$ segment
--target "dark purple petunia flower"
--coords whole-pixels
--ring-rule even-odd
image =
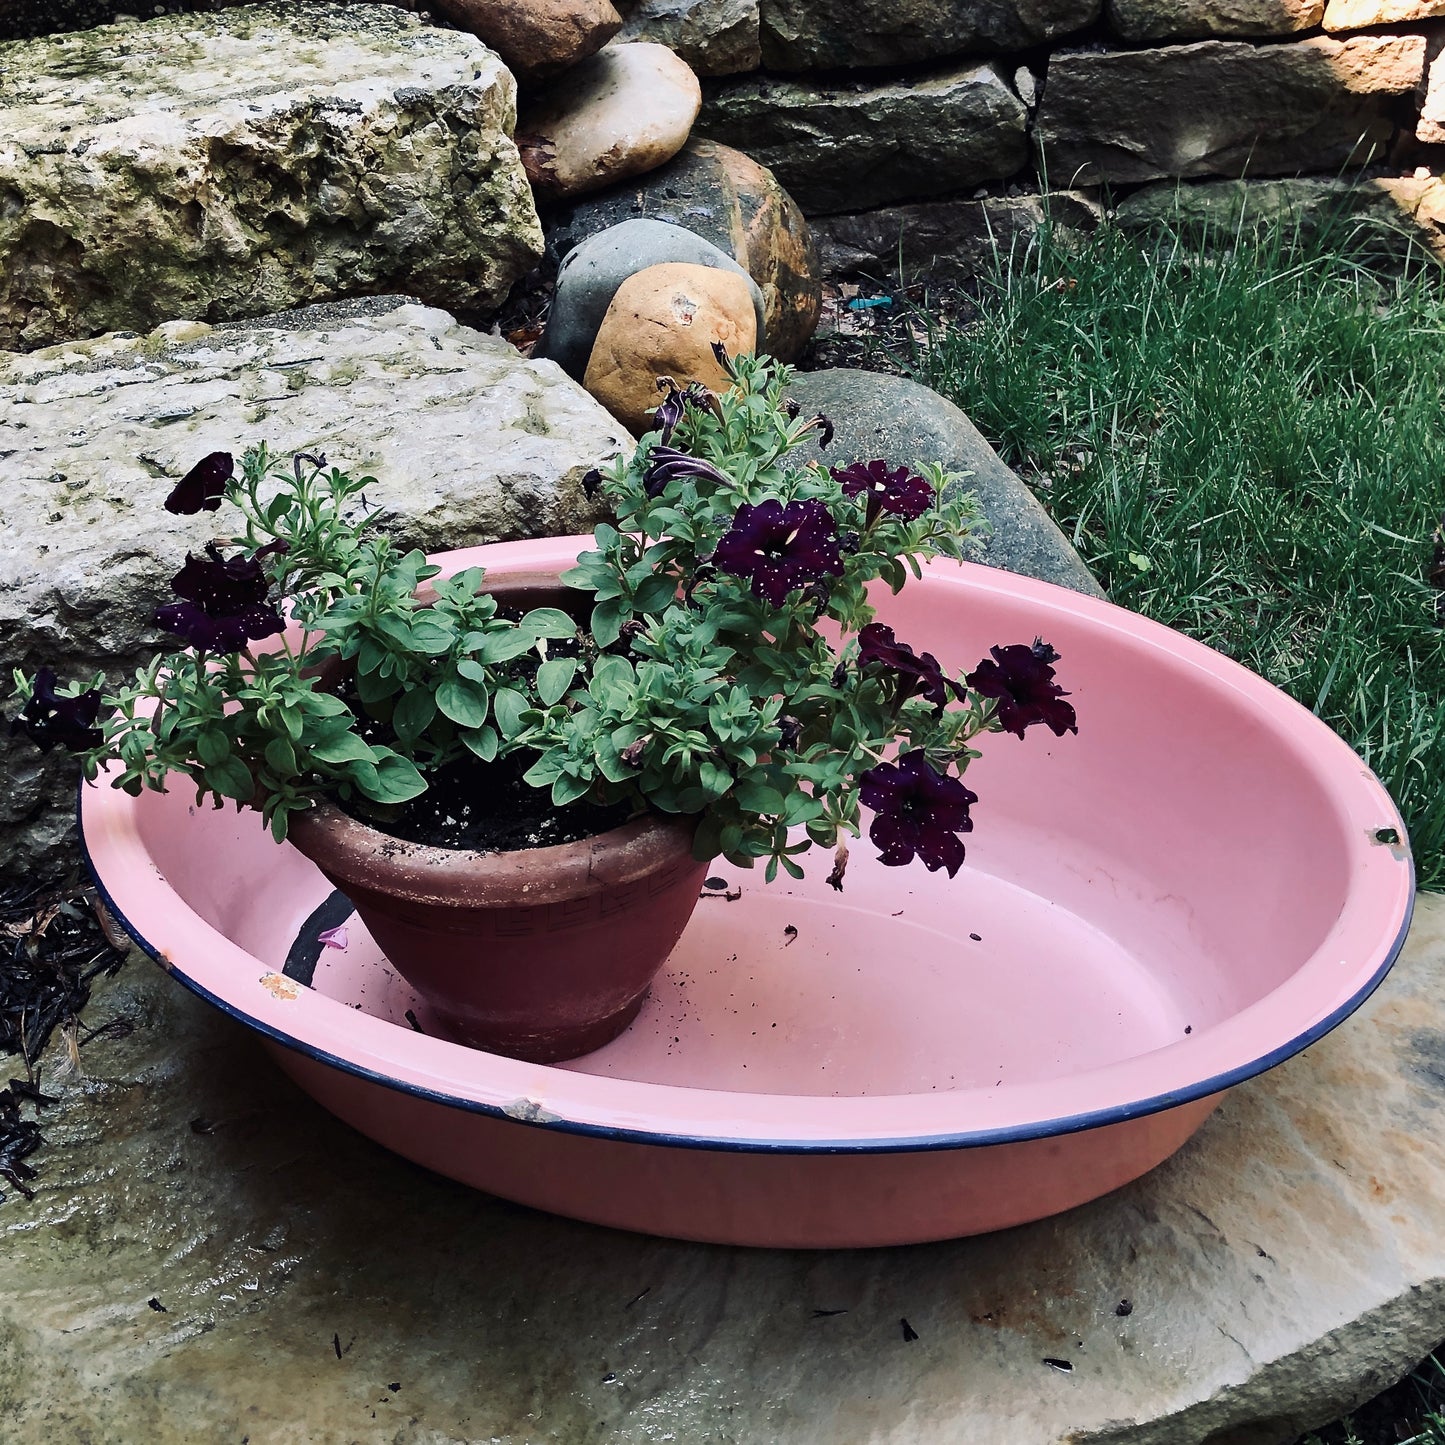
[[[1057,736],[1078,731],[1074,707],[1061,700],[1069,695],[1053,681],[1058,652],[1038,638],[1032,647],[1022,644],[990,647],[991,659],[984,659],[966,679],[970,688],[985,697],[997,700],[995,716],[1002,729],[1023,738],[1026,727],[1042,722]]]
[[[831,474],[842,486],[845,494],[855,497],[861,495],[866,497],[866,520],[870,527],[882,511],[911,521],[922,515],[932,505],[935,490],[923,477],[911,474],[906,466],[890,470],[885,460],[876,459],[868,462],[855,462],[846,467],[831,469]]]
[[[285,626],[277,610],[267,601],[268,581],[258,559],[241,556],[224,558],[215,544],[206,544],[207,559],[198,559],[188,553],[185,566],[171,581],[172,590],[183,600],[160,608],[155,615],[156,623],[201,652],[233,652],[245,646],[247,642],[280,633]]]
[[[935,711],[941,711],[946,704],[950,690],[957,694],[957,687],[944,674],[935,657],[927,651],[917,656],[910,645],[896,641],[892,628],[875,622],[865,626],[859,633],[859,668],[877,667],[892,675],[896,691],[895,696],[901,701],[913,696],[921,696],[935,705]]]
[[[978,797],[956,778],[937,773],[920,750],[902,755],[897,764],[881,763],[861,775],[860,801],[875,813],[868,837],[880,850],[880,861],[887,866],[903,866],[917,856],[930,872],[944,867],[952,878],[965,859],[965,847],[958,834],[973,830],[969,809]]]
[[[11,735],[23,732],[45,752],[58,745],[72,752],[82,752],[100,745],[104,740],[102,731],[97,725],[102,702],[101,692],[92,688],[71,697],[56,695],[56,673],[50,667],[40,667],[35,675],[31,695],[11,725]]]
[[[733,479],[709,462],[672,447],[660,444],[654,446],[648,455],[648,463],[643,476],[644,490],[649,498],[656,498],[672,480],[689,477],[710,481],[730,488],[734,486]]]
[[[673,432],[685,415],[687,397],[668,377],[659,381],[659,388],[665,388],[666,394],[663,401],[653,412],[655,429],[660,432],[660,445],[666,446],[670,441]]]
[[[177,485],[164,502],[165,509],[171,513],[188,515],[197,514],[203,510],[218,510],[225,488],[233,473],[234,463],[232,455],[228,452],[218,451],[208,455],[193,467]]]
[[[746,503],[740,508],[729,531],[719,542],[712,559],[718,570],[751,580],[753,595],[767,600],[774,607],[781,607],[790,592],[821,580],[826,575],[840,576],[843,570],[835,524],[825,505],[817,500],[794,501],[785,506],[775,498],[754,506]]]

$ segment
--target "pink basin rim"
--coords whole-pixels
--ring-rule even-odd
[[[1186,1041],[1070,1077],[1071,1110],[1060,1114],[1058,1082],[941,1094],[834,1098],[699,1090],[583,1074],[492,1056],[402,1029],[305,988],[263,986],[276,975],[191,910],[162,876],[140,837],[133,798],[110,788],[80,786],[81,845],[107,904],[141,947],[196,994],[282,1046],[350,1074],[422,1099],[535,1127],[653,1145],[745,1152],[862,1153],[975,1148],[1044,1138],[1123,1122],[1213,1095],[1282,1062],[1322,1037],[1362,1004],[1387,973],[1408,933],[1415,882],[1401,820],[1382,786],[1338,737],[1307,710],[1230,659],[1134,613],[1042,582],[970,564],[943,563],[927,568],[934,584],[1025,599],[1045,628],[1065,616],[1186,661],[1207,685],[1238,695],[1271,724],[1277,739],[1327,781],[1330,800],[1358,842],[1351,895],[1339,919],[1309,961],[1264,998]],[[575,537],[490,545],[438,556],[448,573],[481,564],[518,570],[567,562],[591,539]],[[1369,842],[1371,832],[1396,828],[1398,846]],[[1256,1043],[1263,1023],[1282,1041],[1261,1052]],[[1323,987],[1337,1003],[1321,1014],[1316,1003]]]

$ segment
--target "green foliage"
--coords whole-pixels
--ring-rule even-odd
[[[103,741],[82,753],[83,774],[92,781],[112,759],[123,764],[111,781],[131,793],[162,787],[173,772],[189,777],[201,800],[256,805],[281,840],[290,816],[324,794],[369,805],[381,815],[425,791],[427,775],[469,753],[491,761],[521,732],[530,654],[549,638],[576,636],[576,623],[556,609],[536,609],[517,621],[500,618],[476,568],[443,580],[420,551],[400,552],[385,536],[375,535],[356,503],[375,478],[354,478],[305,457],[277,467],[263,445],[247,453],[224,493],[243,521],[234,543],[264,568],[268,595],[287,600],[295,627],[274,648],[248,647],[232,651],[177,650],[150,660],[130,683],[104,696]],[[348,676],[362,708],[358,715],[333,685]],[[20,697],[31,698],[35,681],[17,674]]]
[[[1117,601],[1199,638],[1262,674],[1312,709],[1354,746],[1392,792],[1408,823],[1422,886],[1445,887],[1445,640],[1431,583],[1432,534],[1445,510],[1445,436],[1440,376],[1445,375],[1445,307],[1436,270],[1385,278],[1357,263],[1342,233],[1309,243],[1280,230],[1148,245],[1109,227],[1072,250],[1046,236],[1035,248],[996,258],[969,325],[934,329],[914,364],[917,377],[957,401],[1028,480]]]
[[[746,356],[733,363],[733,385],[721,396],[669,388],[656,430],[600,480],[615,513],[565,577],[589,626],[558,607],[502,617],[479,568],[443,578],[438,567],[373,531],[359,504],[371,478],[354,478],[305,456],[277,468],[263,446],[246,454],[239,477],[220,453],[200,464],[167,503],[188,511],[227,500],[242,517],[238,556],[187,561],[204,586],[181,584],[168,626],[191,643],[143,667],[129,685],[94,699],[103,740],[81,749],[87,777],[118,759],[114,782],[134,793],[183,773],[206,799],[259,806],[279,839],[292,815],[323,795],[352,801],[381,816],[425,790],[428,777],[469,755],[485,761],[525,753],[528,780],[561,808],[582,798],[699,816],[697,854],[799,875],[798,853],[856,834],[863,777],[898,750],[919,755],[937,815],[926,823],[894,782],[901,828],[935,830],[916,850],[931,867],[957,868],[969,793],[947,774],[965,769],[977,734],[1000,727],[999,707],[888,635],[887,653],[860,654],[858,635],[875,616],[866,589],[879,581],[897,591],[927,557],[965,554],[975,507],[937,467],[922,478],[877,462],[874,491],[856,467],[835,476],[819,455],[832,427],[786,403],[787,368]],[[94,739],[87,705],[21,677],[32,733],[40,742]],[[274,604],[288,607],[292,628],[262,647],[240,642],[282,629]],[[1025,646],[1028,666],[1052,671]]]
[[[864,589],[880,577],[896,591],[925,556],[963,556],[975,513],[971,498],[944,497],[949,477],[932,472],[933,506],[912,520],[883,511],[869,520],[864,499],[847,495],[816,452],[822,420],[792,415],[784,399],[789,372],[775,363],[747,357],[736,360],[733,388],[706,404],[688,403],[669,442],[710,467],[663,478],[653,470],[664,435],[649,432],[633,456],[616,462],[601,483],[617,519],[594,530],[595,545],[562,580],[595,598],[590,623],[598,647],[615,650],[626,633],[626,655],[604,651],[563,702],[536,716],[528,739],[543,752],[527,780],[551,788],[557,801],[586,792],[607,802],[639,794],[662,812],[702,815],[696,853],[746,866],[765,858],[769,881],[781,869],[799,876],[794,856],[814,844],[832,847],[858,828],[858,777],[898,744],[923,749],[939,768],[967,765],[970,739],[989,722],[986,708],[936,708],[918,696],[900,701],[889,682],[853,666],[856,634],[874,615]],[[794,589],[778,607],[711,562],[744,505],[820,501],[846,538],[841,572],[816,589]]]

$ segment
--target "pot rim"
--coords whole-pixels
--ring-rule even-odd
[[[477,851],[428,845],[398,838],[355,818],[333,803],[323,802],[291,818],[287,840],[321,869],[373,892],[403,892],[415,902],[474,907],[537,906],[593,895],[645,877],[663,861],[691,848],[697,817],[647,812],[605,832],[568,843],[519,850]]]
[[[361,1013],[281,977],[192,911],[163,877],[140,836],[136,799],[109,788],[80,785],[81,840],[103,898],[141,947],[194,992],[280,1046],[380,1086],[438,1104],[534,1127],[642,1144],[738,1152],[803,1154],[931,1151],[1012,1144],[1121,1123],[1212,1096],[1275,1066],[1322,1038],[1365,1001],[1386,975],[1406,939],[1414,901],[1414,873],[1402,821],[1386,790],[1347,745],[1305,708],[1242,666],[1173,630],[1107,602],[978,564],[933,562],[924,566],[946,589],[1026,600],[1046,627],[1068,620],[1110,636],[1139,653],[1164,653],[1210,688],[1246,697],[1277,740],[1314,772],[1328,772],[1327,797],[1350,844],[1351,889],[1336,923],[1302,967],[1257,1002],[1188,1038],[1153,1052],[1068,1076],[1068,1106],[1061,1112],[1058,1081],[923,1094],[851,1096],[752,1094],[647,1083],[519,1062],[436,1040]],[[591,539],[572,537],[498,544],[437,555],[448,573],[479,563],[515,571],[568,563]],[[1260,1026],[1279,1043],[1260,1051]],[[1384,831],[1399,833],[1386,847]]]

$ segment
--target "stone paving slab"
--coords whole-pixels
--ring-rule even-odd
[[[458,1187],[390,1156],[329,1118],[286,1082],[251,1038],[138,957],[91,1006],[89,1022],[128,1018],[134,1032],[87,1046],[81,1076],[48,1060],[45,1081],[65,1098],[48,1116],[37,1198],[0,1205],[0,1418],[5,1445],[69,1442],[308,1442],[312,1445],[544,1445],[754,1445],[1273,1445],[1333,1416],[1397,1378],[1445,1333],[1445,897],[1422,896],[1405,956],[1366,1009],[1306,1054],[1236,1091],[1181,1155],[1134,1185],[1065,1216],[990,1237],[909,1248],[829,1253],[741,1250],[642,1238],[541,1215]]]

